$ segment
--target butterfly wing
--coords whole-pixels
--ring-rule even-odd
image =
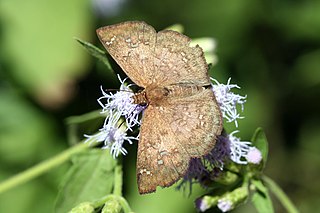
[[[180,83],[190,83],[202,86],[206,85],[210,85],[210,80],[208,74],[208,66],[205,60],[203,50],[198,45],[194,47],[190,46],[191,39],[184,35],[174,31],[168,30],[164,30],[157,33],[157,36],[154,53],[155,54],[154,59],[153,68],[156,72],[156,75],[153,76],[157,85],[162,86]]]
[[[159,86],[168,85],[176,83],[194,83],[198,85],[210,85],[207,69],[208,68],[202,50],[199,46],[190,47],[191,39],[186,36],[174,31],[166,30],[156,33],[155,29],[144,22],[136,21],[130,21],[104,27],[97,29],[97,34],[100,40],[109,53],[133,82],[142,87],[153,86]]]
[[[160,103],[150,104],[144,112],[139,141],[137,167],[137,175],[139,190],[141,194],[155,191],[157,186],[167,187],[171,185],[187,172],[190,158],[203,156],[213,148],[216,136],[220,134],[222,127],[222,121],[220,112],[212,91],[207,89],[186,97],[177,97],[170,99],[166,99]],[[106,49],[133,82],[142,87],[161,87],[170,85],[185,84],[201,86],[210,85],[207,68],[202,49],[198,46],[190,47],[190,38],[176,32],[168,30],[157,32],[152,27],[143,22],[125,22],[97,29],[97,34]]]
[[[214,97],[213,93],[210,89],[206,89],[192,96],[167,100],[156,105],[149,105],[144,112],[140,134],[140,138],[138,146],[137,173],[138,186],[140,194],[154,192],[157,186],[167,187],[174,183],[185,174],[188,168],[189,162],[192,157],[199,157],[204,155],[211,151],[215,143],[216,136],[220,134],[222,130],[222,120],[220,111]]]
[[[136,21],[130,21],[104,27],[97,29],[97,34],[104,47],[106,48],[108,52],[114,59],[122,69],[134,83],[141,87],[145,87],[153,82],[153,74],[154,73],[150,72],[153,62],[153,51],[155,46],[156,38],[156,32],[154,28],[144,22]]]

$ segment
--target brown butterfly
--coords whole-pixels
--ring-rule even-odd
[[[190,159],[201,157],[211,151],[215,145],[216,137],[222,132],[222,118],[220,110],[210,86],[210,80],[208,74],[208,67],[202,50],[199,46],[191,47],[190,43],[191,39],[177,32],[169,30],[164,30],[157,33],[154,28],[144,22],[138,21],[129,21],[97,29],[97,34],[100,40],[109,53],[134,83],[145,89],[141,92],[134,95],[133,101],[137,104],[148,104],[143,114],[137,157],[137,178],[139,193],[142,194],[154,192],[157,186],[168,187],[184,176],[188,168]]]

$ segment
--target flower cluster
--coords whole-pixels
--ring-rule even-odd
[[[140,125],[140,121],[139,117],[141,112],[143,111],[145,107],[132,103],[132,97],[134,94],[130,87],[132,85],[126,85],[125,80],[121,80],[119,76],[118,77],[121,83],[119,91],[114,94],[105,92],[101,87],[101,89],[103,96],[97,100],[102,108],[101,114],[105,114],[106,118],[102,127],[97,134],[93,135],[85,135],[87,138],[86,142],[103,142],[103,148],[110,149],[111,154],[115,159],[121,152],[123,155],[127,154],[126,149],[122,146],[126,140],[129,144],[133,144],[133,140],[138,140],[138,137],[128,136],[126,132],[131,131],[133,127]]]
[[[259,164],[262,158],[261,153],[258,149],[252,146],[251,142],[242,141],[234,135],[240,131],[236,130],[229,134],[223,133],[217,137],[215,147],[206,155],[200,158],[191,159],[188,170],[178,188],[184,188],[189,182],[190,188],[190,194],[191,192],[191,186],[194,180],[204,187],[209,186],[212,182],[233,183],[237,177],[231,177],[226,170],[224,171],[225,164],[231,161],[237,164],[246,164],[248,163]],[[237,119],[241,119],[243,118],[237,110],[237,107],[243,109],[246,98],[245,96],[241,96],[230,91],[235,88],[239,89],[240,87],[234,84],[230,84],[230,78],[226,85],[219,83],[216,79],[211,79],[213,83],[212,85],[212,89],[215,95],[221,110],[223,118],[228,122],[234,122],[236,127],[238,128],[238,124]],[[225,212],[233,209],[236,204],[236,199],[229,200],[230,196],[225,196],[224,198],[207,196],[207,201],[204,197],[197,200],[199,205],[197,207],[199,211],[204,211],[212,206],[217,206],[221,211]],[[210,201],[210,205],[207,204],[208,198]]]
[[[103,96],[97,100],[102,108],[101,113],[106,116],[103,126],[96,135],[86,135],[88,142],[103,142],[103,148],[108,148],[115,159],[120,153],[124,155],[128,153],[123,146],[125,142],[132,144],[134,140],[138,140],[139,136],[135,137],[126,135],[128,132],[133,130],[133,128],[140,125],[141,114],[144,110],[146,106],[141,106],[133,103],[133,98],[134,94],[131,88],[132,85],[127,85],[126,82],[118,77],[121,83],[119,91],[115,93],[107,92],[101,88]],[[205,188],[207,183],[217,179],[224,170],[225,163],[231,160],[237,164],[245,164],[250,163],[259,164],[262,158],[260,151],[252,146],[251,142],[243,142],[234,135],[240,130],[236,130],[229,134],[224,133],[217,137],[215,148],[206,155],[201,158],[194,158],[190,160],[189,167],[179,187],[186,185],[184,183],[190,183],[190,188],[193,181],[199,182]],[[241,88],[235,84],[231,84],[229,79],[226,85],[221,83],[212,78],[212,90],[220,107],[224,119],[228,122],[234,122],[237,129],[238,127],[238,120],[243,118],[238,111],[239,107],[243,112],[244,104],[246,101],[246,96],[242,96],[234,93],[230,90]],[[223,211],[227,211],[233,208],[233,201],[227,196],[223,199],[217,200],[215,205]]]
[[[247,185],[236,189],[230,192],[225,193],[220,196],[204,196],[200,198],[197,199],[195,203],[196,207],[199,211],[203,212],[210,208],[214,206],[216,206],[223,212],[227,212],[232,210],[238,205],[242,203],[247,197],[249,193]]]
[[[138,136],[134,137],[127,135],[128,130],[132,131],[133,127],[140,125],[140,115],[146,107],[132,103],[132,98],[134,94],[131,88],[132,85],[127,85],[125,81],[118,76],[121,85],[119,91],[115,93],[107,92],[101,88],[103,96],[97,100],[102,108],[101,114],[105,114],[106,118],[104,124],[97,134],[93,135],[84,135],[87,137],[87,141],[103,142],[103,148],[108,148],[114,157],[117,157],[121,152],[124,156],[127,153],[123,146],[124,142],[126,141],[132,144],[133,140],[138,140]],[[234,134],[239,131],[235,131],[227,136],[222,136],[218,137],[217,144],[210,154],[204,157],[206,160],[222,169],[226,157],[228,157],[235,162],[241,164],[246,164],[248,154],[252,149],[250,142],[241,142]],[[232,88],[241,88],[235,84],[230,84],[230,78],[226,85],[220,83],[216,80],[211,78],[213,83],[212,85],[212,89],[215,94],[216,98],[221,110],[224,119],[228,122],[235,122],[236,128],[238,125],[237,119],[244,118],[237,112],[237,106],[240,106],[243,111],[243,105],[246,101],[246,97],[231,92]],[[255,158],[252,162],[258,161]],[[253,157],[257,155],[249,155]]]
[[[221,110],[223,118],[228,122],[234,122],[237,129],[238,127],[238,123],[237,119],[243,119],[244,117],[239,115],[241,114],[238,111],[238,105],[241,109],[242,112],[244,108],[244,104],[246,101],[246,96],[242,96],[238,94],[233,93],[231,90],[235,88],[240,89],[238,85],[234,84],[230,84],[232,78],[229,78],[226,85],[218,82],[216,79],[211,78],[212,82],[212,89],[215,94],[216,98]],[[245,164],[250,163],[259,164],[262,158],[261,154],[259,150],[252,146],[251,142],[243,141],[233,135],[239,132],[239,130],[235,130],[227,136],[228,137],[224,139],[230,142],[226,145],[230,148],[229,157],[232,161],[238,164]],[[212,151],[216,151],[215,149],[219,149],[219,146],[216,146]],[[218,137],[217,144],[221,143]]]
[[[236,180],[227,176],[228,171],[223,171],[225,162],[228,162],[228,159],[237,164],[246,164],[250,163],[255,164],[259,164],[262,159],[262,154],[258,149],[252,146],[251,142],[242,141],[234,135],[240,131],[236,130],[227,135],[228,134],[223,134],[218,137],[214,149],[207,155],[201,159],[193,160],[191,161],[197,161],[197,164],[193,164],[190,163],[189,169],[181,185],[187,182],[192,183],[191,180],[197,180],[201,185],[206,186],[207,179],[211,180],[219,181],[219,177],[224,183],[231,183]],[[215,94],[216,98],[221,110],[223,118],[228,122],[234,122],[237,129],[238,127],[238,120],[243,118],[238,111],[238,107],[243,111],[246,100],[246,96],[242,96],[231,92],[232,88],[241,89],[237,84],[230,84],[230,77],[226,85],[220,83],[216,80],[211,78],[212,82],[212,89]],[[222,212],[226,212],[232,210],[248,196],[248,191],[247,187],[240,187],[231,192],[227,192],[221,196],[205,196],[196,200],[196,206],[199,211],[204,211],[216,205]],[[209,167],[213,165],[213,169]],[[194,166],[197,165],[198,169]],[[221,170],[217,170],[218,167]]]

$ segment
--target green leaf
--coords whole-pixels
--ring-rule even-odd
[[[113,71],[113,70],[107,57],[105,51],[102,50],[90,43],[82,40],[78,38],[75,38],[90,54],[98,59],[104,63],[108,69],[108,70]]]
[[[251,182],[252,186],[253,184],[255,188],[256,189],[251,199],[258,212],[265,213],[270,213],[274,212],[272,201],[270,197],[268,188],[264,185],[263,181],[261,180],[252,179]]]
[[[251,140],[254,146],[258,148],[261,152],[263,160],[263,168],[264,168],[267,161],[268,151],[268,142],[265,134],[262,128],[260,127],[258,128],[257,128]]]
[[[251,183],[256,187],[256,189],[262,193],[268,193],[268,190],[261,180],[251,179]]]
[[[83,202],[88,202],[96,200],[110,193],[113,187],[114,181],[114,170],[116,162],[112,157],[109,152],[109,150],[91,149],[86,152],[76,155],[72,158],[73,165],[68,172],[60,189],[57,199],[55,208],[57,213],[62,212],[66,212],[70,211],[73,207]]]
[[[257,188],[258,190],[254,192],[254,193],[251,199],[254,205],[259,213],[273,213],[274,211],[273,206],[268,190],[263,184],[261,181],[254,181],[256,182],[252,182]]]
[[[274,212],[272,202],[268,193],[266,197],[266,195],[258,191],[254,193],[251,199],[254,205],[259,213],[272,213]]]

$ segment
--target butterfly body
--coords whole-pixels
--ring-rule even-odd
[[[156,191],[157,186],[168,187],[185,175],[191,159],[202,157],[211,151],[215,145],[216,137],[222,133],[222,115],[213,92],[210,88],[210,81],[207,64],[204,58],[202,49],[198,46],[190,46],[190,38],[177,32],[166,30],[156,32],[154,28],[144,22],[132,21],[99,28],[97,32],[99,38],[106,49],[132,81],[144,89],[133,96],[133,103],[147,106],[143,114],[138,147],[137,164],[137,178],[139,193],[143,194]]]
[[[166,101],[166,99],[184,97],[191,96],[197,93],[202,90],[206,89],[206,87],[194,85],[192,84],[174,84],[169,86],[161,87],[152,87],[150,88],[148,87],[142,91],[135,94],[133,98],[133,102],[134,104],[145,105],[151,105],[155,104],[157,105],[161,104],[162,101]]]

